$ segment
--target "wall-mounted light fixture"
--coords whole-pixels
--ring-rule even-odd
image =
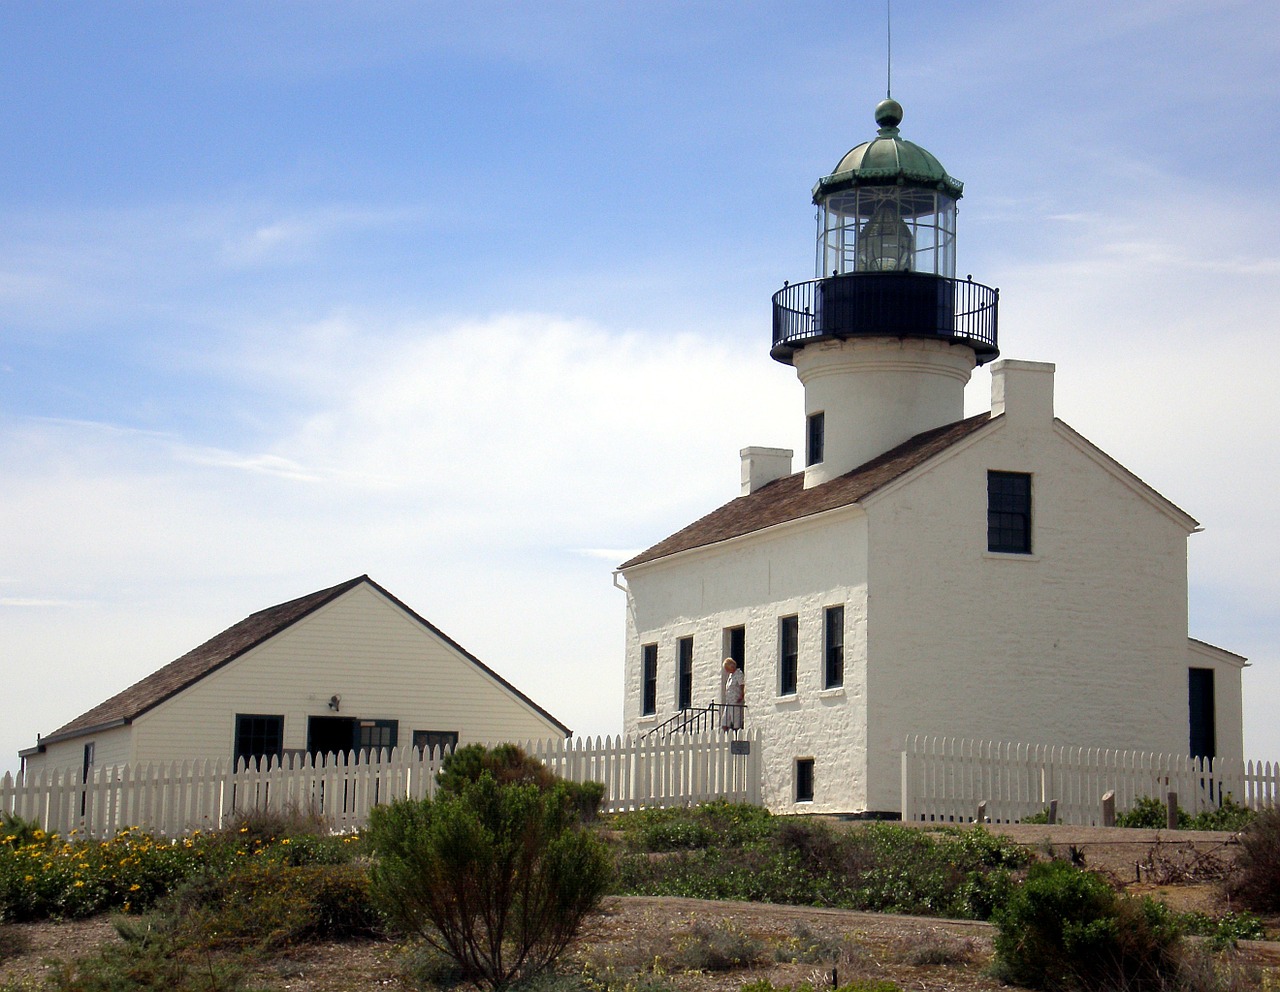
[[[330,697],[328,704],[328,708],[335,712],[338,712],[340,708],[341,696],[335,694]]]

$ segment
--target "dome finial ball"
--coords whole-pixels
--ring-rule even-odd
[[[903,117],[903,107],[895,100],[888,98],[880,102],[875,109],[875,121],[881,127],[896,127],[901,121]]]

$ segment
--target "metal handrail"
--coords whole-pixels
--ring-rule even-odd
[[[744,726],[747,708],[746,704],[722,704],[713,702],[700,709],[689,708],[681,711],[663,723],[640,735],[641,740],[655,735],[666,736],[677,733],[696,734],[718,729],[739,730]],[[728,728],[723,727],[725,713],[736,718],[737,726]],[[716,713],[721,713],[721,718],[717,720]]]

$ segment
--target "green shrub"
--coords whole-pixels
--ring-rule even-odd
[[[376,857],[373,873],[374,897],[392,922],[458,960],[468,980],[492,989],[503,989],[517,979],[540,973],[552,963],[576,933],[585,915],[597,907],[610,879],[610,858],[602,844],[579,826],[569,792],[558,784],[546,789],[533,782],[501,784],[485,769],[478,778],[423,802],[403,801],[373,808],[368,836]]]
[[[1191,817],[1188,824],[1188,829],[1212,831],[1240,831],[1246,828],[1254,819],[1256,815],[1253,810],[1235,803],[1231,795],[1226,795],[1218,807],[1203,811]]]
[[[183,953],[167,926],[160,922],[147,926],[134,925],[119,928],[123,942],[103,945],[94,953],[68,961],[55,963],[42,986],[48,992],[249,992],[245,984],[245,969],[235,961],[216,960],[208,956],[194,957]]]
[[[971,940],[958,938],[945,934],[933,934],[926,936],[912,944],[903,955],[903,961],[914,966],[949,966],[969,963],[974,958],[974,945]]]
[[[1177,923],[1183,933],[1207,938],[1212,948],[1218,950],[1232,948],[1241,940],[1265,940],[1265,929],[1260,919],[1252,914],[1231,912],[1216,918],[1200,912],[1181,913],[1177,918]]]
[[[230,870],[247,858],[266,860],[294,866],[349,863],[363,852],[360,836],[352,834],[333,835],[328,832],[328,825],[319,817],[295,812],[251,811],[237,817],[219,830],[203,835],[194,835],[203,863],[212,869]]]
[[[15,849],[35,843],[44,837],[44,833],[37,822],[24,819],[11,813],[4,813],[0,818],[0,844]]]
[[[255,858],[233,868],[228,874],[210,871],[178,888],[159,908],[174,921],[174,935],[184,947],[205,950],[228,948],[262,951],[288,947],[314,940],[368,935],[374,932],[380,920],[369,897],[367,872],[353,865],[291,865]]]
[[[130,912],[145,908],[199,868],[200,854],[193,839],[176,842],[156,838],[135,829],[126,829],[109,840],[65,839],[36,830],[29,843],[18,847],[0,844],[0,921],[18,921],[55,917],[80,918],[111,910]]]
[[[1256,913],[1280,913],[1280,808],[1272,808],[1258,814],[1240,836],[1240,847],[1235,869],[1226,882],[1229,896]]]
[[[664,809],[646,809],[614,817],[614,824],[624,832],[631,847],[640,851],[658,852],[718,846],[739,847],[760,842],[771,836],[776,828],[776,821],[768,811],[760,807],[716,801],[693,807]]]
[[[735,831],[711,829],[703,812],[663,811],[664,816],[648,816],[625,826],[635,846],[661,846],[670,853],[657,860],[641,853],[619,858],[620,890],[624,893],[835,906],[855,909],[985,919],[1012,888],[1012,871],[1030,862],[1029,850],[978,828],[967,830],[949,829],[934,833],[890,823],[874,823],[839,829],[823,821],[789,818],[756,818],[743,829],[751,839],[735,846],[727,841]],[[674,839],[697,836],[703,846],[671,850]]]
[[[1033,865],[1025,881],[993,916],[999,930],[995,940],[996,971],[1001,980],[1043,990],[1157,988],[1173,980],[1179,970],[1179,931],[1167,909],[1149,899],[1137,900],[1119,895],[1101,877],[1059,861]]]
[[[712,927],[704,923],[696,923],[690,932],[673,938],[674,952],[667,958],[669,966],[688,971],[703,971],[720,972],[749,967],[766,962],[769,957],[762,942],[726,920]]]
[[[1120,827],[1150,829],[1166,829],[1168,825],[1167,807],[1165,801],[1151,796],[1143,796],[1136,799],[1133,806],[1116,816],[1116,825]],[[1190,822],[1190,816],[1185,809],[1179,807],[1177,811],[1177,829],[1186,829]]]
[[[1228,795],[1223,797],[1219,806],[1193,815],[1179,805],[1177,812],[1177,830],[1236,831],[1244,829],[1254,818],[1254,811],[1237,803]],[[1130,828],[1167,829],[1167,807],[1165,801],[1155,797],[1144,796],[1138,798],[1130,809],[1117,815],[1116,826]]]
[[[582,819],[590,820],[596,817],[605,794],[604,784],[595,782],[576,783],[562,780],[549,771],[542,762],[514,744],[503,744],[490,748],[480,744],[471,744],[457,749],[445,757],[437,776],[438,792],[447,795],[459,795],[467,785],[478,781],[483,773],[488,772],[498,784],[531,784],[544,791],[558,785],[570,807],[578,812]]]

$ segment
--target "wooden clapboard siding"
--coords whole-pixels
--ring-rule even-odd
[[[457,730],[462,741],[545,737],[562,731],[557,725],[371,585],[362,583],[135,720],[136,761],[172,760],[190,757],[229,756],[233,750],[236,713],[284,715],[284,748],[305,749],[309,716],[336,716],[399,721],[400,744],[410,744],[413,730]],[[329,709],[328,700],[335,694],[342,698],[337,715]]]

